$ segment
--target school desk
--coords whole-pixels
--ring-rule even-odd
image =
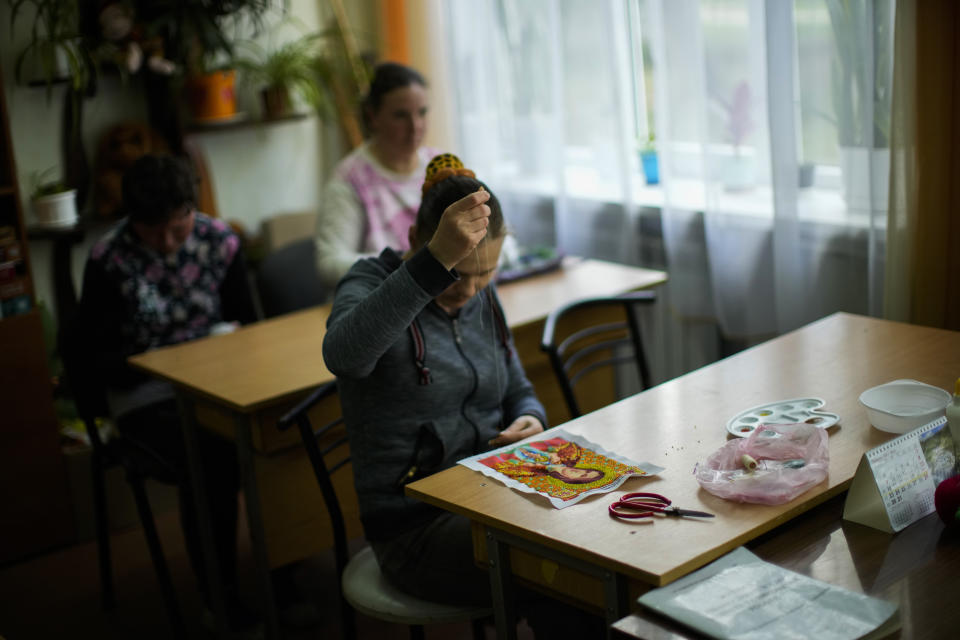
[[[192,455],[196,424],[236,440],[253,554],[256,563],[263,602],[271,603],[268,568],[281,566],[331,548],[333,543],[320,492],[295,430],[279,433],[274,425],[280,416],[315,387],[334,378],[322,361],[321,347],[330,306],[321,306],[255,323],[232,333],[154,350],[129,358],[132,366],[175,384],[185,419],[188,450],[193,476],[200,462]],[[615,294],[665,283],[666,273],[594,260],[569,259],[561,269],[498,287],[508,322],[514,332],[517,350],[534,384],[553,414],[563,411],[561,396],[548,362],[538,348],[544,317],[552,308],[581,297]],[[336,474],[334,483],[343,505],[350,538],[362,536],[350,473]],[[312,413],[317,425],[340,410],[335,399]],[[267,629],[276,633],[275,612],[268,606]]]
[[[666,467],[658,477],[629,479],[618,492],[590,498],[559,511],[542,497],[517,492],[493,479],[459,465],[406,486],[407,494],[472,519],[477,562],[490,567],[500,638],[512,638],[516,630],[504,623],[513,615],[510,591],[515,578],[604,613],[611,624],[629,614],[638,595],[651,587],[665,585],[848,490],[862,453],[896,436],[872,428],[857,400],[862,391],[894,379],[910,378],[948,389],[957,376],[960,333],[892,322],[838,312],[799,329],[562,425],[564,429],[629,458]],[[811,396],[825,399],[824,410],[841,415],[839,424],[829,429],[829,478],[785,505],[769,506],[728,502],[701,489],[692,475],[695,466],[731,437],[724,428],[727,420],[746,408],[770,402]],[[679,507],[716,513],[713,519],[659,519],[653,523],[634,525],[610,518],[606,510],[613,497],[627,491],[651,491],[668,496]]]

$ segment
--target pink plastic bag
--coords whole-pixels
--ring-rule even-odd
[[[760,425],[748,438],[731,440],[713,453],[695,469],[696,479],[705,490],[722,498],[740,502],[767,504],[781,504],[791,500],[826,478],[829,464],[828,436],[825,430],[806,423]]]

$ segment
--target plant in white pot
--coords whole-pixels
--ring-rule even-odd
[[[722,167],[722,176],[725,189],[729,191],[739,191],[753,188],[755,181],[755,160],[752,152],[744,149],[743,145],[755,126],[751,116],[752,98],[749,83],[744,80],[736,85],[729,101],[719,101],[726,115],[726,135],[733,148],[733,155],[725,161]]]
[[[49,179],[51,168],[34,176],[31,192],[31,201],[34,214],[39,226],[57,228],[74,226],[77,222],[76,189],[70,188],[61,180],[53,180]]]

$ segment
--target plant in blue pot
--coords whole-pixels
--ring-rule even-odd
[[[651,185],[659,184],[659,166],[654,134],[651,132],[640,150],[640,158],[646,184]]]

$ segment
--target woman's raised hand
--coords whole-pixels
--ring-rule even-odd
[[[428,244],[428,249],[444,267],[450,270],[467,257],[486,235],[491,211],[486,203],[491,194],[481,189],[460,199],[446,208],[439,222],[438,227]]]

